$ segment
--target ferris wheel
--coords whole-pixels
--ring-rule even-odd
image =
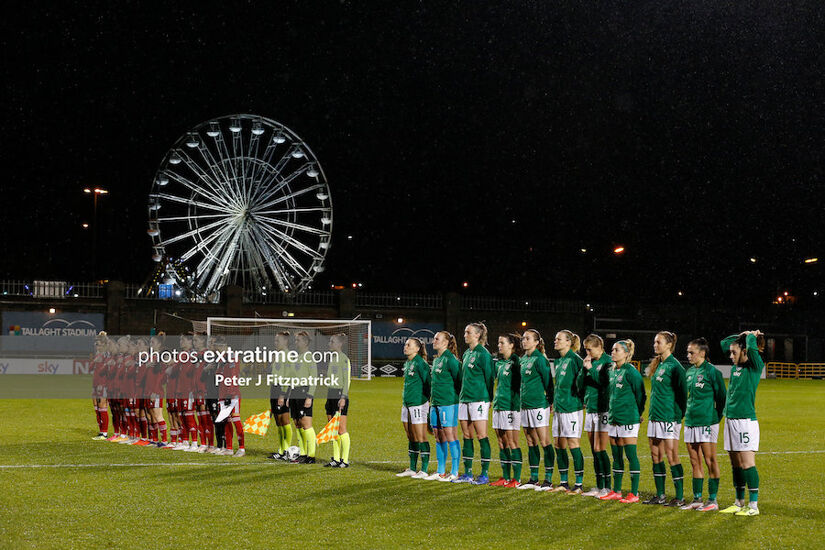
[[[148,232],[153,244],[153,260],[177,266],[168,270],[178,283],[201,296],[212,296],[227,284],[236,284],[250,290],[279,289],[284,292],[301,292],[310,286],[314,276],[324,270],[324,259],[330,246],[333,216],[329,186],[320,164],[308,145],[290,129],[273,120],[254,115],[239,114],[214,119],[200,124],[183,135],[166,154],[155,175],[148,203],[149,225]]]

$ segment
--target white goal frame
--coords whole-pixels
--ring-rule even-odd
[[[262,323],[261,327],[273,324],[299,326],[303,324],[316,323],[327,325],[332,329],[337,325],[366,325],[367,331],[367,353],[366,376],[362,377],[357,376],[353,376],[351,380],[371,380],[373,376],[372,353],[372,333],[371,320],[329,319],[281,318],[272,318],[256,317],[252,318],[232,317],[207,317],[206,322],[206,335],[211,336],[213,323],[227,322],[225,323],[238,322],[247,323],[254,328],[254,323]],[[320,328],[318,327],[306,327],[309,328]]]

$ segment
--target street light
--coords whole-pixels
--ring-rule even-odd
[[[93,245],[92,249],[93,255],[92,267],[93,275],[93,279],[97,279],[97,255],[96,248],[98,229],[97,209],[98,197],[102,195],[107,195],[109,191],[100,187],[95,187],[93,188],[84,188],[84,193],[93,195],[93,232]]]

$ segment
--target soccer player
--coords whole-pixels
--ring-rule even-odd
[[[300,452],[299,457],[292,463],[309,464],[316,464],[316,435],[313,426],[313,403],[315,388],[314,381],[308,380],[317,378],[317,365],[312,359],[312,353],[309,348],[310,344],[310,335],[305,331],[301,331],[296,334],[295,343],[299,355],[295,366],[294,377],[307,379],[310,383],[306,385],[291,388],[289,400],[290,414],[296,426]]]
[[[270,388],[270,405],[271,415],[275,420],[279,435],[279,448],[267,458],[287,461],[287,450],[291,445],[293,431],[291,426],[288,402],[288,388],[277,384],[277,377],[286,376],[290,366],[285,357],[283,361],[273,361],[271,368],[271,373],[276,379]],[[286,354],[289,350],[290,333],[286,330],[275,334],[275,349]]]
[[[733,364],[724,413],[726,419],[724,435],[724,449],[729,452],[732,467],[736,498],[733,505],[721,511],[723,513],[734,513],[740,516],[755,516],[760,514],[757,506],[759,478],[755,462],[755,454],[758,450],[760,434],[755,408],[755,395],[764,367],[763,361],[759,354],[762,332],[755,330],[728,337],[721,342],[723,351],[727,352]],[[745,487],[746,483],[749,491],[748,506],[745,506]]]
[[[412,337],[407,339],[404,346],[404,354],[407,359],[404,364],[403,371],[404,380],[401,417],[401,422],[408,439],[408,452],[411,466],[395,476],[423,479],[427,476],[430,449],[426,434],[426,428],[429,409],[429,403],[427,399],[431,392],[430,367],[427,362],[427,353],[424,343],[417,338]],[[421,457],[422,466],[421,470],[416,471],[419,454]]]
[[[201,356],[196,362],[195,355],[185,366],[192,369],[191,382],[193,386],[191,391],[193,400],[192,407],[192,416],[185,418],[189,427],[190,439],[195,442],[199,434],[201,445],[197,448],[197,452],[201,453],[214,451],[215,447],[213,446],[215,429],[212,421],[212,417],[206,403],[206,379],[201,375],[206,363],[201,357],[206,348],[206,336],[202,334],[195,334],[192,339],[193,350]]]
[[[577,353],[580,348],[580,337],[568,330],[562,330],[557,333],[554,340],[554,349],[560,354],[555,371],[554,416],[553,415],[552,432],[561,484],[551,490],[555,492],[582,494],[582,487],[584,468],[584,461],[580,447],[583,419],[583,403],[581,397],[583,393],[583,381],[580,376],[583,366],[582,359]],[[567,453],[568,447],[573,458],[575,479],[574,489],[570,489],[568,482],[569,459]]]
[[[679,507],[684,506],[684,475],[678,451],[682,420],[685,413],[687,397],[685,371],[681,364],[673,355],[678,337],[673,332],[661,331],[654,338],[654,352],[656,356],[648,366],[647,373],[651,380],[651,388],[649,418],[647,433],[651,452],[656,494],[643,503]],[[668,502],[665,492],[666,467],[664,461],[666,455],[668,461],[675,489],[675,498]]]
[[[102,331],[97,336],[95,340],[95,350],[90,362],[90,370],[93,376],[93,383],[92,394],[94,406],[99,432],[92,440],[106,440],[108,437],[108,409],[106,395],[105,381],[107,376],[106,333]]]
[[[462,358],[462,382],[460,395],[458,416],[462,431],[463,443],[462,455],[466,472],[453,482],[459,483],[466,482],[481,486],[489,483],[488,473],[491,457],[491,448],[487,432],[490,403],[493,397],[494,375],[491,355],[485,346],[487,342],[487,327],[481,322],[468,324],[465,328],[464,339],[468,347]],[[473,444],[473,433],[479,440],[481,463],[481,471],[478,477],[473,480],[472,469],[474,451]]]
[[[623,503],[639,503],[638,490],[640,475],[640,468],[637,450],[637,438],[646,400],[646,396],[643,379],[639,371],[630,363],[635,349],[634,344],[630,339],[617,341],[612,348],[611,357],[616,366],[610,372],[610,391],[608,420],[610,424],[609,435],[613,459],[613,490],[599,498],[603,500],[617,500]],[[627,456],[631,481],[631,491],[623,498],[621,489],[624,471],[624,456]]]
[[[720,471],[716,454],[719,424],[726,400],[726,389],[722,374],[706,360],[709,353],[709,346],[706,338],[698,338],[690,342],[687,347],[687,357],[692,366],[687,370],[686,379],[688,394],[684,436],[685,442],[688,448],[692,471],[693,502],[683,505],[681,509],[694,509],[702,511],[714,511],[719,509],[716,499],[719,485]],[[704,476],[703,467],[703,458],[707,465],[709,478],[708,483],[709,497],[707,502],[703,504],[702,500]]]
[[[240,370],[237,362],[224,362],[220,371],[225,377],[219,388],[219,398],[222,402],[222,407],[232,407],[229,417],[223,422],[225,434],[225,449],[220,453],[225,456],[241,457],[245,456],[245,440],[242,423],[240,417],[240,407],[241,399],[240,388],[236,381],[240,374]],[[219,338],[214,348],[218,351],[226,351],[227,347],[225,340]],[[233,455],[233,426],[238,442],[238,449]]]
[[[611,358],[605,353],[603,339],[597,335],[591,334],[584,339],[584,347],[587,354],[583,361],[583,370],[581,374],[585,387],[584,402],[586,409],[585,424],[584,429],[587,433],[593,457],[597,486],[583,496],[602,497],[610,492],[610,474],[611,463],[607,451],[609,444],[609,424],[608,420],[609,406],[609,374],[611,367]]]
[[[347,430],[347,419],[349,403],[348,395],[351,382],[351,362],[343,350],[348,338],[346,334],[340,333],[332,336],[329,341],[329,350],[338,354],[328,363],[327,376],[331,378],[327,391],[327,399],[325,405],[327,421],[331,420],[336,413],[340,413],[338,435],[338,439],[333,439],[333,457],[324,467],[332,467],[345,468],[349,467],[350,435]]]
[[[554,387],[552,373],[545,355],[545,343],[539,332],[534,329],[529,329],[523,334],[521,343],[524,353],[520,360],[520,369],[521,383],[520,387],[521,413],[520,422],[527,440],[530,477],[526,483],[520,483],[520,479],[513,477],[517,480],[516,488],[544,491],[552,489],[552,477],[555,454],[549,432],[550,417],[554,395]],[[542,448],[544,452],[545,473],[543,483],[539,483],[538,474]]]
[[[455,337],[450,332],[440,331],[434,335],[433,346],[435,353],[431,370],[431,401],[430,422],[436,441],[437,471],[425,479],[447,482],[458,479],[461,449],[457,436],[459,397],[461,382],[461,366],[457,357],[458,349]],[[451,474],[446,474],[446,463],[448,452],[451,456]]]
[[[494,367],[496,374],[496,390],[493,402],[493,428],[496,433],[503,476],[499,480],[489,485],[493,486],[515,487],[521,477],[522,459],[518,439],[520,428],[520,398],[519,393],[521,382],[519,356],[521,352],[521,336],[517,334],[507,334],[498,337],[498,354]]]
[[[166,448],[167,432],[167,425],[162,414],[163,400],[163,384],[165,371],[170,365],[158,361],[146,365],[146,382],[144,393],[148,398],[146,402],[152,428],[152,441],[158,448]],[[152,349],[160,353],[164,350],[165,333],[161,332],[150,339],[150,345]]]

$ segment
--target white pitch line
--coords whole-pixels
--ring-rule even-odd
[[[0,465],[0,469],[39,468],[107,468],[130,467],[177,466],[237,466],[272,465],[281,464],[277,462],[255,462],[239,461],[237,462],[171,462],[143,463],[115,463],[109,464],[105,463],[91,464],[12,464]],[[805,451],[795,450],[793,451],[771,451],[757,452],[761,455],[817,454],[825,453],[825,450],[811,450]],[[407,463],[407,460],[379,460],[377,461],[356,461],[356,463],[369,464],[400,464]],[[638,457],[642,460],[650,457],[646,456]],[[680,455],[680,457],[686,458],[690,455]],[[498,462],[498,459],[491,459],[492,462]],[[589,456],[585,456],[586,459],[593,459]]]

